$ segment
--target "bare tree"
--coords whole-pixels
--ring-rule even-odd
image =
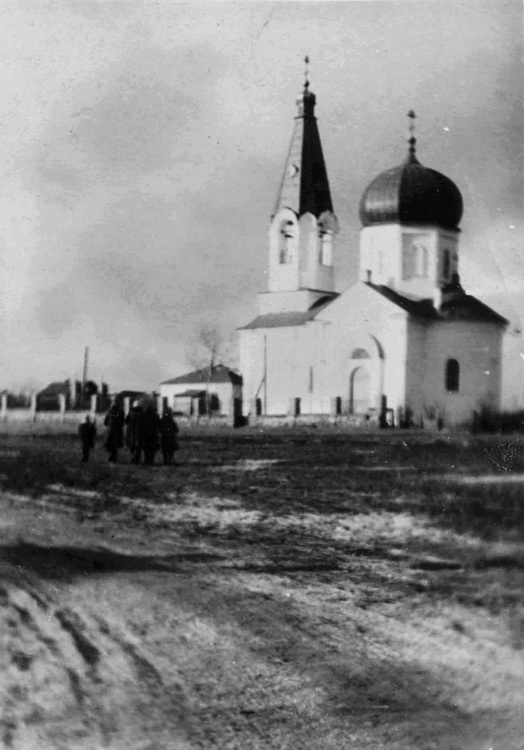
[[[206,376],[206,410],[209,418],[211,412],[211,408],[209,388],[214,368],[220,363],[220,358],[227,358],[227,342],[223,333],[219,328],[210,324],[204,324],[194,332],[189,342],[186,352],[186,358],[189,364],[196,369],[204,372]]]

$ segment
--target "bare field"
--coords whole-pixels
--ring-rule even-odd
[[[272,749],[521,750],[524,744],[524,447],[520,440],[392,432],[358,434],[312,429],[198,431],[183,435],[175,468],[133,466],[124,452],[118,465],[110,466],[100,446],[89,464],[81,464],[79,447],[71,438],[0,437],[1,524],[0,579],[0,744],[13,749],[250,750]]]

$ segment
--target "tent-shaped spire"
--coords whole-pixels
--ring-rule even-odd
[[[309,211],[317,218],[326,211],[333,212],[329,185],[316,118],[314,112],[316,101],[315,93],[310,92],[307,65],[310,60],[306,57],[306,76],[303,90],[297,99],[298,113],[295,119],[295,125],[275,207],[274,214],[283,208],[290,208],[299,216]]]

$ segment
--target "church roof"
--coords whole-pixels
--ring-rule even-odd
[[[314,318],[317,314],[333,301],[339,295],[335,294],[330,294],[322,297],[318,300],[306,311],[294,311],[267,313],[258,316],[247,325],[240,328],[239,330],[246,330],[264,328],[291,327],[303,325]]]
[[[420,225],[433,225],[449,230],[457,231],[463,212],[463,203],[461,193],[455,184],[446,176],[421,164],[414,153],[416,140],[413,134],[414,125],[410,125],[411,134],[408,158],[400,165],[382,172],[367,186],[360,203],[360,218],[363,226],[387,223],[400,223]],[[412,110],[408,116],[414,120],[415,115]]]
[[[370,282],[365,282],[367,286],[373,289],[392,302],[413,316],[418,318],[431,319],[437,319],[437,312],[431,299],[414,299],[403,296],[391,288],[384,285],[376,285]]]
[[[465,293],[457,278],[442,290],[442,299],[440,307],[436,309],[431,299],[413,300],[402,295],[386,286],[366,282],[367,285],[416,318],[435,320],[457,321],[463,320],[495,323],[501,325],[507,325],[508,321],[494,310],[473,296]]]
[[[308,211],[317,218],[326,211],[333,212],[333,208],[326,168],[314,110],[316,102],[315,94],[310,91],[306,72],[306,79],[303,91],[297,98],[298,114],[295,119],[295,125],[275,206],[274,215],[282,208],[291,208],[299,217]]]
[[[509,322],[502,316],[485,304],[473,296],[465,293],[458,281],[454,281],[443,289],[441,306],[437,309],[431,299],[414,299],[407,297],[384,285],[377,285],[370,282],[365,282],[367,286],[381,295],[415,318],[427,321],[456,321],[463,320],[493,323],[506,326]],[[268,313],[257,317],[247,325],[238,330],[268,329],[282,327],[293,327],[303,325],[315,318],[319,312],[323,310],[340,295],[327,295],[318,300],[306,311],[292,311]]]
[[[210,368],[206,367],[162,382],[160,385],[208,383],[231,383],[235,385],[242,385],[242,377],[222,364],[211,367],[211,375]]]
[[[466,294],[461,285],[458,274],[455,273],[451,281],[442,291],[442,298],[439,313],[440,318],[448,320],[476,320],[497,323],[503,325],[508,325],[509,321],[485,304],[473,296]]]

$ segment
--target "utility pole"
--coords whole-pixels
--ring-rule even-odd
[[[82,386],[82,395],[84,394],[84,390],[88,377],[88,373],[89,351],[89,347],[85,346],[84,361],[83,373]]]
[[[267,413],[267,337],[265,334],[264,339],[264,360],[263,367],[264,395],[264,415],[268,414]]]

